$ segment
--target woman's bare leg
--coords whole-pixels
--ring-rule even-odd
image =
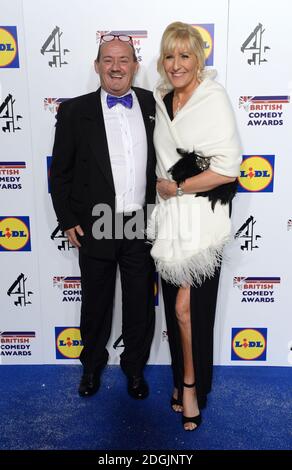
[[[178,291],[176,303],[176,313],[180,331],[184,363],[184,382],[187,384],[195,384],[195,370],[193,362],[192,345],[191,314],[190,316],[190,287],[181,287]],[[200,414],[197,400],[195,387],[190,388],[184,387],[183,390],[183,412],[185,417],[194,417]],[[184,425],[185,430],[192,430],[196,427],[196,423],[189,422]]]

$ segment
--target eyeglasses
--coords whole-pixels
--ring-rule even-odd
[[[129,42],[132,46],[133,44],[132,37],[128,35],[110,34],[104,34],[106,35],[101,35],[100,40],[100,44],[104,43],[105,42],[110,42],[114,40],[116,39],[114,38],[119,38],[117,39],[123,42]]]

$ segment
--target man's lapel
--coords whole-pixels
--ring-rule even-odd
[[[86,126],[88,141],[92,151],[98,163],[103,174],[115,193],[114,183],[110,160],[103,114],[102,109],[100,93],[100,87],[97,91],[89,96],[84,110],[83,117],[86,121]],[[150,167],[150,163],[153,157],[152,152],[149,150],[152,149],[153,129],[154,125],[153,118],[150,114],[150,109],[149,102],[144,97],[138,88],[133,88],[134,92],[135,92],[140,106],[143,118],[147,137],[147,174]]]
[[[100,87],[96,92],[90,96],[83,116],[86,121],[86,127],[88,130],[88,142],[104,176],[114,191],[115,192],[114,184],[110,160],[107,140],[100,95]]]

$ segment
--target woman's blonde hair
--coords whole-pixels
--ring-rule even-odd
[[[157,64],[157,70],[164,80],[168,81],[167,77],[164,70],[163,62],[166,55],[173,52],[176,47],[182,47],[187,45],[190,52],[194,54],[197,59],[199,74],[201,74],[204,68],[205,64],[204,42],[198,30],[193,26],[189,24],[180,22],[173,22],[167,26],[163,34],[160,47],[160,55]]]

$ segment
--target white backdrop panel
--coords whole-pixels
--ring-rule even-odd
[[[140,65],[135,84],[152,90],[158,78],[156,66],[162,32],[170,22],[178,20],[194,24],[214,26],[213,62],[210,66],[218,70],[218,80],[227,88],[241,135],[243,155],[259,156],[274,155],[273,191],[263,191],[263,179],[258,178],[260,191],[239,193],[234,203],[232,219],[234,235],[252,215],[254,217],[253,236],[258,247],[251,249],[251,243],[247,242],[247,249],[242,249],[247,238],[232,239],[226,249],[219,291],[214,343],[215,364],[238,365],[289,365],[288,357],[292,323],[289,304],[292,279],[290,264],[292,231],[291,192],[291,137],[292,112],[289,98],[281,104],[276,116],[254,117],[251,112],[273,113],[272,104],[282,97],[290,97],[292,85],[292,48],[289,35],[292,8],[289,0],[278,0],[277,6],[270,0],[251,1],[217,0],[194,2],[190,0],[159,2],[153,0],[137,4],[129,0],[49,0],[18,0],[8,3],[0,0],[1,26],[17,26],[20,67],[0,67],[0,107],[9,93],[13,95],[21,129],[14,132],[2,132],[4,118],[0,120],[0,177],[6,176],[1,162],[25,162],[25,167],[19,173],[21,189],[3,188],[4,178],[0,182],[1,217],[30,217],[31,251],[0,251],[0,287],[1,304],[0,319],[1,351],[14,351],[9,345],[29,344],[30,355],[1,354],[1,363],[79,363],[72,352],[70,360],[59,354],[56,348],[55,327],[78,327],[80,315],[80,277],[76,250],[69,246],[62,233],[55,231],[57,224],[49,195],[47,161],[52,152],[56,110],[60,100],[94,91],[99,83],[93,67],[98,47],[98,35],[100,31],[123,30],[133,34]],[[245,348],[252,355],[242,361],[232,355],[231,338],[233,328],[266,331],[266,358],[258,361],[252,353],[253,339],[246,337]],[[156,309],[156,329],[149,362],[159,364],[170,363],[163,304],[159,283],[158,305]],[[110,363],[118,363],[123,342],[114,345],[121,334],[121,290],[118,276],[112,334],[109,341]],[[24,293],[20,305],[14,305],[18,295],[6,293],[19,277],[19,285],[25,277],[25,295],[31,302],[24,305]],[[257,279],[257,288],[244,289],[237,278]],[[273,301],[254,302],[254,298],[265,298],[255,292],[261,288]],[[265,109],[253,111],[254,97],[269,97],[256,102]],[[66,351],[73,350],[78,341],[70,337]],[[277,278],[272,287],[260,288],[269,278]],[[35,333],[22,344],[20,333]],[[274,122],[260,125],[255,122],[266,119]],[[57,54],[49,50],[55,42]],[[239,97],[247,97],[244,107]],[[13,332],[11,341],[4,333]],[[251,223],[245,229],[250,235]],[[261,171],[256,165],[251,171]],[[282,120],[282,125],[276,124],[275,120]]]

